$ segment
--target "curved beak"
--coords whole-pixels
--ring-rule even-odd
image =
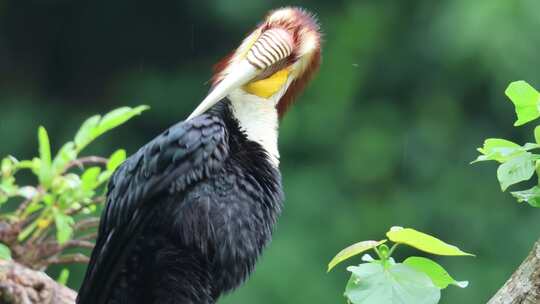
[[[189,116],[187,120],[191,119],[202,114],[225,97],[235,89],[244,85],[254,78],[260,71],[246,60],[242,60],[229,74],[214,87],[206,97]]]

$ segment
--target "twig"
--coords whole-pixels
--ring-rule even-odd
[[[63,171],[64,172],[65,172],[74,167],[79,167],[77,168],[83,169],[85,164],[97,164],[106,165],[109,159],[105,158],[96,156],[87,156],[89,157],[84,157],[71,161],[66,167]]]
[[[78,239],[76,240],[71,240],[62,245],[61,251],[67,248],[71,248],[76,247],[92,249],[94,246],[95,245],[91,242],[83,240]]]
[[[80,204],[80,207],[67,210],[66,213],[68,215],[73,215],[78,213],[85,208],[88,207],[88,203],[87,205]],[[96,198],[89,204],[99,204],[105,202],[105,196],[100,196]]]
[[[21,230],[19,225],[18,224],[11,224],[5,221],[0,221],[0,241],[4,243],[9,245],[17,239],[17,236]]]
[[[17,214],[21,214],[33,200],[33,198],[29,198],[25,200],[19,205],[19,206],[15,212]]]
[[[34,250],[36,254],[35,259],[40,263],[45,262],[45,267],[47,266],[51,259],[56,259],[65,249],[72,248],[83,248],[92,249],[95,245],[91,242],[86,240],[76,239],[74,240],[70,240],[63,244],[59,244],[56,240],[48,241],[39,244]]]
[[[46,229],[48,230],[44,230],[44,232],[38,237],[33,242],[33,243],[38,244],[46,242],[47,239],[50,239],[51,236],[53,236],[53,234],[51,234],[51,229]]]
[[[86,235],[79,237],[78,240],[83,240],[88,241],[95,240],[97,237],[97,232],[93,232],[95,233],[90,233]]]
[[[84,231],[90,229],[95,228],[99,226],[99,218],[95,217],[90,218],[84,219],[76,223],[75,222],[74,229],[76,231]]]
[[[56,256],[52,257],[47,260],[47,264],[57,264],[78,263],[88,263],[90,258],[80,253],[75,253],[77,254],[68,254],[60,256]]]

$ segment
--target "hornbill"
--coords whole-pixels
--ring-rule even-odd
[[[266,17],[235,51],[216,65],[210,92],[186,120],[174,125],[144,146],[121,165],[109,181],[106,205],[102,214],[96,242],[77,301],[80,304],[130,303],[171,303],[186,304],[215,303],[221,295],[236,288],[247,279],[263,249],[271,239],[273,227],[282,209],[283,197],[277,144],[279,120],[297,95],[305,86],[319,66],[321,41],[318,23],[313,15],[300,8],[288,7],[271,11]]]

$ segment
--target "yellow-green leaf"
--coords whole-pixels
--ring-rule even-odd
[[[1,243],[0,244],[0,260],[11,260],[11,251],[9,247]]]
[[[484,141],[483,147],[477,149],[482,155],[478,156],[478,158],[471,163],[482,161],[493,160],[500,162],[503,162],[517,155],[526,151],[526,149],[515,143],[504,139],[494,138],[489,138]]]
[[[49,165],[51,164],[51,154],[50,143],[47,131],[46,130],[43,126],[40,126],[38,130],[39,150],[40,157],[42,161],[43,162]]]
[[[122,149],[118,149],[120,150],[115,151],[110,157],[107,163],[106,169],[109,171],[113,171],[126,160],[126,151]]]
[[[540,207],[540,188],[539,186],[535,186],[531,188],[526,190],[510,192],[512,193],[510,194],[516,198],[518,202],[526,202],[532,206],[535,207]]]
[[[22,241],[24,240],[31,235],[32,232],[37,228],[38,222],[39,221],[35,220],[34,221],[22,230],[17,237],[18,241]]]
[[[41,165],[39,169],[39,179],[42,184],[49,185],[51,180],[51,167],[52,163],[51,156],[51,150],[49,138],[46,130],[44,127],[40,126],[38,130],[39,153],[41,161]]]
[[[124,123],[129,120],[133,117],[136,116],[149,109],[149,106],[144,105],[133,108],[127,107],[122,107],[114,110],[104,115],[99,124],[98,129],[99,134],[102,134],[109,130],[114,128]]]
[[[383,240],[379,241],[367,240],[369,241],[364,241],[356,243],[346,248],[341,251],[332,259],[328,265],[328,271],[329,271],[341,262],[361,253],[376,247],[386,242],[388,240]]]
[[[78,151],[80,151],[87,145],[95,138],[93,134],[94,134],[97,127],[100,121],[101,117],[100,115],[94,115],[86,120],[81,126],[75,136],[74,141]]]
[[[102,117],[98,115],[93,116],[85,121],[77,133],[74,140],[78,153],[94,140],[108,131],[126,122],[149,108],[150,107],[144,105],[133,108],[127,107],[122,107],[114,110],[106,114]]]
[[[535,142],[538,144],[540,144],[540,125],[535,127],[534,132]]]
[[[53,170],[53,174],[60,174],[65,169],[68,164],[76,159],[77,154],[74,142],[70,141],[63,145],[54,158],[52,166]]]
[[[392,227],[386,234],[390,240],[396,243],[409,245],[422,251],[438,255],[453,256],[473,256],[472,254],[464,252],[457,247],[446,243],[432,236],[410,228]]]
[[[433,282],[438,288],[442,289],[446,288],[449,284],[455,285],[459,287],[464,288],[468,286],[468,281],[456,281],[441,265],[430,259],[422,257],[413,257],[406,258],[406,260],[402,263],[417,270],[423,272],[430,277]]]
[[[70,273],[69,269],[65,268],[63,268],[60,273],[57,279],[57,282],[62,285],[66,286],[67,283],[69,278]]]
[[[86,191],[90,190],[94,190],[99,184],[98,182],[98,178],[101,172],[101,168],[99,167],[90,167],[82,174],[81,179],[82,184],[82,189]]]
[[[57,240],[59,244],[63,244],[68,241],[71,237],[73,233],[73,228],[74,220],[71,216],[64,214],[60,211],[56,209],[53,209],[54,220],[56,227],[56,234]]]
[[[514,105],[517,118],[516,123],[515,121],[514,126],[519,126],[540,117],[540,93],[535,89],[531,85],[524,81],[515,81],[510,84],[505,91],[505,93],[510,99]]]

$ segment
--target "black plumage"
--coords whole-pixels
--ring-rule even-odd
[[[77,302],[83,304],[128,303],[179,303],[186,304],[214,303],[220,295],[236,287],[244,281],[253,269],[256,261],[265,245],[269,242],[274,224],[281,210],[283,198],[280,173],[271,163],[266,151],[257,143],[249,140],[232,114],[227,100],[223,100],[205,114],[175,125],[147,144],[123,163],[112,177],[109,185],[106,208],[103,212],[96,244]]]

